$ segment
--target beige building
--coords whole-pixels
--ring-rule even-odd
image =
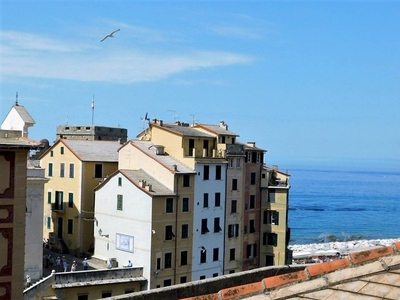
[[[93,234],[94,208],[94,189],[104,178],[112,173],[117,169],[118,155],[118,148],[122,146],[118,141],[58,139],[49,149],[40,156],[41,167],[46,169],[46,176],[50,180],[45,184],[44,225],[43,232],[44,238],[49,240],[53,248],[64,253],[71,252],[77,255],[87,252],[93,252],[94,243]]]

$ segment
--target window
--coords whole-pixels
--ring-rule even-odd
[[[202,276],[201,275],[199,279],[202,280],[207,278],[205,277],[207,276],[203,275]]]
[[[187,251],[181,251],[181,258],[180,260],[181,266],[187,265],[187,261],[188,253]]]
[[[250,226],[249,233],[254,233],[256,231],[255,228],[255,220],[250,220],[250,224],[249,228]]]
[[[69,178],[74,178],[74,165],[75,164],[71,163],[69,165]]]
[[[202,219],[201,224],[201,234],[205,234],[209,232],[209,230],[207,226],[207,219]]]
[[[263,245],[267,245],[274,246],[276,247],[278,242],[278,237],[276,233],[263,232]]]
[[[218,277],[218,273],[213,273],[213,277]]]
[[[188,212],[189,210],[189,198],[183,198],[182,201],[182,212]]]
[[[235,260],[235,248],[231,248],[229,254],[230,252],[229,260],[231,261]]]
[[[275,190],[269,190],[268,193],[268,202],[273,203],[275,202]]]
[[[52,149],[50,152],[50,157],[53,157],[54,155],[54,151]]]
[[[165,280],[164,281],[164,287],[171,286],[172,284],[172,280],[171,279],[167,279]]]
[[[172,253],[165,253],[164,266],[165,269],[171,268],[172,264]]]
[[[255,195],[250,195],[250,200],[249,207],[250,209],[254,209],[255,207]]]
[[[228,165],[229,168],[233,168],[233,163],[234,159],[233,158],[229,158]]]
[[[87,294],[83,295],[78,295],[77,300],[88,300],[89,299]]]
[[[123,208],[123,195],[117,195],[117,210],[121,210],[122,212]]]
[[[47,229],[51,229],[51,217],[47,217]]]
[[[172,230],[172,225],[167,225],[165,228],[165,240],[172,240],[173,236],[174,238],[175,236]]]
[[[215,192],[215,207],[220,207],[221,205],[221,193],[217,192],[216,194]]]
[[[183,176],[183,187],[190,187],[190,176],[186,174],[184,175]]]
[[[256,246],[258,245],[254,244],[248,244],[247,247],[247,258],[253,258],[257,256],[257,251]]]
[[[52,198],[51,200],[52,196],[52,192],[50,190],[48,193],[48,204],[51,204]]]
[[[217,217],[215,218],[214,219],[214,233],[216,233],[222,231],[221,227],[220,226],[220,219],[221,218]]]
[[[264,210],[263,221],[264,224],[279,225],[279,212],[277,211],[272,211],[266,210],[265,212]]]
[[[214,248],[213,251],[213,261],[218,261],[219,257],[219,248]]]
[[[239,224],[230,224],[232,225],[228,225],[228,238],[237,237],[239,236]]]
[[[236,158],[236,168],[239,168],[237,169],[241,168],[241,160],[238,156],[238,158]]]
[[[235,270],[231,270],[230,269],[229,274],[234,274],[235,272]]]
[[[68,219],[68,234],[73,234],[73,221],[72,219]]]
[[[256,156],[256,162],[259,163],[261,162],[261,153],[257,153]]]
[[[248,163],[251,162],[251,152],[247,152],[247,161]]]
[[[156,266],[156,270],[160,270],[161,268],[161,258],[157,258]]]
[[[180,277],[180,283],[186,283],[187,281],[187,276],[184,276]]]
[[[173,198],[166,198],[166,213],[173,213]]]
[[[224,144],[226,143],[226,137],[225,136],[221,136],[221,143]]]
[[[208,252],[204,249],[203,248],[200,252],[200,263],[206,263],[206,254]]]
[[[118,177],[118,186],[122,186],[122,177]]]
[[[204,165],[203,168],[203,180],[209,180],[209,165]]]
[[[232,179],[232,190],[237,190],[237,179]]]
[[[274,264],[274,256],[270,255],[266,255],[265,258],[266,261],[265,266],[273,266]]]
[[[193,150],[194,150],[195,140],[193,139],[189,139],[189,156],[193,156],[193,154],[195,154]]]
[[[124,293],[127,294],[135,292],[135,289],[133,288],[128,288],[130,289],[126,289]]]
[[[95,164],[95,178],[102,178],[103,176],[103,168],[102,164]]]
[[[187,239],[188,237],[188,224],[182,224],[181,238],[183,239]]]
[[[237,213],[237,200],[232,200],[231,203],[231,213]]]
[[[215,179],[217,180],[221,180],[221,169],[222,169],[221,165],[217,165],[216,168],[216,175]]]
[[[73,208],[74,206],[73,192],[72,194],[71,191],[68,195],[68,207]]]
[[[204,193],[203,196],[203,208],[208,208],[209,206],[208,202],[209,196],[208,198],[208,193]]]
[[[65,163],[60,163],[60,177],[62,177],[62,179],[65,175]]]
[[[112,292],[110,291],[106,291],[108,292],[102,292],[102,298],[107,298],[112,296]]]
[[[64,148],[62,145],[60,148],[60,154],[64,154]]]
[[[252,172],[251,175],[251,182],[250,183],[251,185],[255,185],[256,183],[256,173]]]
[[[61,191],[56,191],[55,196],[55,209],[58,210],[63,210],[63,192]]]
[[[48,176],[51,177],[53,176],[53,163],[49,163],[48,166]]]

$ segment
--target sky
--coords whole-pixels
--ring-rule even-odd
[[[67,1],[38,1],[0,0],[0,121],[4,119],[14,103],[18,91],[18,102],[26,108],[36,123],[29,131],[29,137],[38,140],[45,138],[52,144],[56,138],[56,126],[61,125],[92,125],[104,126],[128,128],[128,138],[133,138],[148,125],[142,119],[146,115],[171,123],[178,121],[192,123],[217,124],[223,119],[241,142],[255,141],[257,146],[266,150],[266,163],[288,169],[301,165],[334,165],[383,166],[400,170],[400,1],[118,1],[71,0]],[[100,42],[103,36],[119,28],[113,37]],[[91,103],[94,98],[95,108],[92,112]]]

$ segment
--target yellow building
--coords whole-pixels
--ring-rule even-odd
[[[286,173],[279,171],[277,165],[271,168],[264,166],[262,171],[261,188],[261,239],[260,266],[283,265],[291,263],[288,247],[290,236],[290,229],[288,226],[288,214],[289,192],[290,186],[289,181],[290,175]]]
[[[50,244],[57,250],[64,253],[69,251],[77,255],[87,252],[93,252],[94,243],[93,236],[94,206],[94,194],[93,189],[107,176],[117,170],[118,160],[118,148],[122,146],[119,141],[57,139],[56,143],[40,156],[41,167],[46,169],[46,175],[50,180],[45,185],[45,195],[46,199],[44,207],[44,222],[43,235],[45,239],[49,238]]]

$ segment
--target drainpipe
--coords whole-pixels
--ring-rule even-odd
[[[179,181],[180,175],[178,175],[176,179],[176,201],[175,226],[175,245],[174,250],[175,254],[174,275],[174,284],[177,284],[177,280],[176,276],[177,272],[177,248],[178,230],[178,211],[179,205],[178,207],[179,195]]]

